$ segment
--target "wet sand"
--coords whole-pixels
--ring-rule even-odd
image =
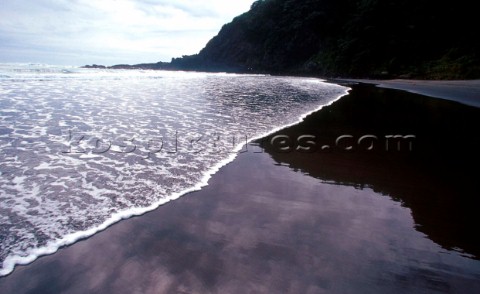
[[[378,87],[385,88],[403,90],[413,93],[459,102],[468,105],[476,107],[480,107],[480,80],[418,80],[405,80],[401,79],[391,80],[377,80],[355,79],[349,79],[345,80],[339,80],[345,82],[356,82],[377,85]]]
[[[1,293],[474,293],[480,291],[480,242],[477,235],[479,196],[475,170],[479,163],[480,140],[477,135],[480,122],[480,110],[454,102],[365,85],[356,85],[351,94],[307,118],[304,122],[251,144],[231,163],[220,170],[201,191],[189,194],[148,214],[123,221],[92,237],[39,259],[30,265],[17,267],[11,275],[0,279]],[[395,141],[394,135],[415,136],[409,139]]]

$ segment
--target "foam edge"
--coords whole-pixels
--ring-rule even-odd
[[[246,145],[252,142],[289,127],[303,122],[306,117],[337,101],[348,94],[351,88],[338,85],[337,86],[345,88],[344,93],[339,95],[327,103],[320,106],[313,110],[299,116],[299,119],[295,122],[277,127],[270,131],[247,140],[245,143],[238,144],[227,158],[221,161],[208,170],[199,182],[195,186],[173,194],[149,206],[140,208],[138,207],[133,208],[113,214],[110,218],[98,226],[90,229],[69,234],[58,240],[48,242],[45,246],[29,250],[27,256],[10,255],[3,261],[3,265],[0,271],[0,277],[8,276],[12,273],[17,265],[27,265],[33,262],[40,257],[50,255],[55,253],[62,248],[73,244],[80,240],[88,238],[106,229],[119,221],[142,215],[152,211],[169,202],[177,199],[187,194],[197,191],[206,186],[208,186],[208,182],[212,176],[218,172],[221,168],[230,163],[238,156],[239,152]],[[325,83],[325,80],[317,80],[320,82]]]

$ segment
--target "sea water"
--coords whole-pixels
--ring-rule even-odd
[[[10,273],[16,264],[27,264],[39,256],[53,253],[59,248],[91,235],[122,219],[142,214],[192,191],[200,189],[219,168],[233,160],[238,152],[248,152],[248,142],[284,127],[298,122],[306,115],[331,103],[346,94],[347,88],[310,78],[208,73],[129,70],[85,69],[73,67],[59,67],[37,64],[0,64],[0,276]]]

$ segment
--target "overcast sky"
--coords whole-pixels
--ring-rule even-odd
[[[29,62],[65,65],[103,64],[108,65],[123,63],[133,64],[146,62],[169,61],[174,57],[198,53],[212,37],[216,35],[224,23],[230,22],[235,16],[247,11],[254,0],[137,0],[0,0],[0,62]]]

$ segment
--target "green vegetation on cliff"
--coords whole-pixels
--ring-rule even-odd
[[[441,1],[425,0],[259,0],[252,4],[251,10],[235,18],[231,23],[224,25],[218,35],[209,41],[205,48],[195,55],[172,59],[171,68],[178,69],[220,71],[261,72],[291,74],[308,74],[335,77],[394,77],[447,79],[480,77],[479,40],[477,30],[477,13],[473,6],[474,2],[460,1],[446,3]]]

